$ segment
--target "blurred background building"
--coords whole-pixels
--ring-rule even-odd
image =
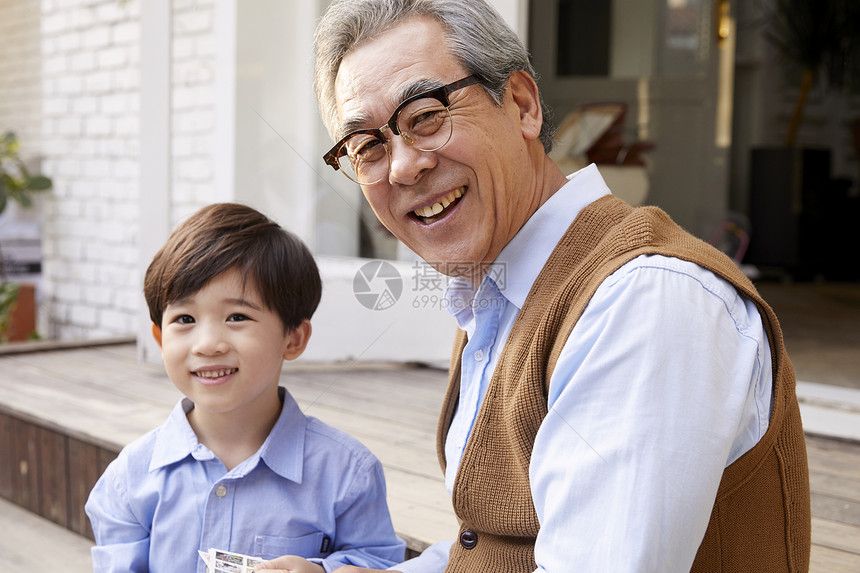
[[[53,189],[40,198],[33,212],[10,207],[0,220],[0,245],[25,244],[27,251],[10,247],[11,256],[37,258],[26,279],[37,284],[38,332],[44,338],[66,340],[137,336],[142,359],[154,357],[141,288],[143,269],[172,228],[197,208],[220,200],[252,204],[302,237],[319,258],[326,287],[307,358],[317,360],[375,359],[438,362],[448,359],[453,325],[440,303],[444,283],[380,227],[354,184],[324,166],[320,156],[331,144],[318,115],[312,87],[312,33],[328,1],[229,0],[0,0],[0,132],[15,131],[28,164],[53,179]],[[490,0],[530,47],[543,93],[567,139],[558,159],[571,167],[595,160],[622,197],[661,207],[689,231],[720,246],[757,276],[789,276],[797,279],[856,280],[860,263],[856,226],[860,171],[856,145],[860,100],[851,83],[820,74],[804,85],[802,66],[790,67],[777,46],[780,0]],[[809,96],[795,141],[788,143],[796,102],[808,84]],[[363,289],[391,303],[363,305],[354,294]],[[381,259],[391,261],[394,274],[366,263]]]

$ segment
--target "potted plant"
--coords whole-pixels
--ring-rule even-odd
[[[31,173],[19,155],[19,142],[14,132],[6,132],[0,138],[0,216],[4,212],[12,200],[24,208],[32,207],[34,194],[52,188],[52,180],[39,173]],[[9,335],[20,321],[16,319],[16,310],[35,305],[33,286],[16,284],[8,281],[2,251],[0,251],[0,342],[13,337]],[[30,334],[36,329],[33,323],[26,329],[32,332],[24,332],[24,337]],[[33,311],[26,313],[35,316]]]
[[[804,276],[820,272],[821,253],[825,246],[828,214],[834,203],[832,196],[837,188],[831,178],[830,149],[798,146],[798,137],[810,93],[816,85],[830,89],[854,89],[860,87],[860,3],[856,0],[772,0],[765,22],[764,36],[775,49],[788,76],[798,83],[797,96],[782,146],[752,149],[751,164],[750,214],[752,235],[747,261],[757,265],[779,267]]]

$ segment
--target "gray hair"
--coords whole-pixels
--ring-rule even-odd
[[[449,48],[468,73],[477,75],[482,86],[497,104],[501,105],[509,77],[516,71],[524,71],[536,79],[536,73],[530,61],[528,51],[513,31],[496,11],[484,0],[334,0],[317,26],[314,42],[316,58],[314,85],[323,121],[334,140],[338,117],[335,92],[335,82],[342,60],[350,50],[378,36],[407,18],[418,16],[429,16],[440,22],[445,30]],[[540,139],[547,154],[551,151],[554,131],[549,110],[541,97],[543,117]]]

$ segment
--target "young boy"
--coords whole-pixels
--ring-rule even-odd
[[[203,208],[179,226],[154,258],[145,275],[144,292],[169,379],[185,395],[162,426],[127,445],[94,487],[85,506],[98,544],[92,551],[95,571],[170,573],[206,570],[197,550],[219,549],[268,559],[288,554],[293,573],[323,573],[346,564],[383,569],[403,559],[404,543],[395,536],[387,507],[383,471],[377,459],[353,437],[304,415],[288,392],[278,384],[283,361],[301,356],[311,334],[310,319],[321,298],[321,281],[313,257],[301,241],[252,208],[235,204],[218,204]]]

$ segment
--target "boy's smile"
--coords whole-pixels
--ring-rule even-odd
[[[191,373],[201,379],[201,382],[205,384],[219,384],[226,381],[228,377],[239,370],[235,368],[230,368],[208,369],[204,368]]]
[[[162,319],[160,344],[167,373],[178,389],[195,403],[194,416],[216,417],[220,415],[240,412],[243,417],[270,413],[271,405],[277,398],[277,388],[283,359],[288,356],[293,332],[286,332],[278,315],[263,304],[252,282],[244,280],[244,275],[236,268],[220,274],[193,295],[167,305]]]

